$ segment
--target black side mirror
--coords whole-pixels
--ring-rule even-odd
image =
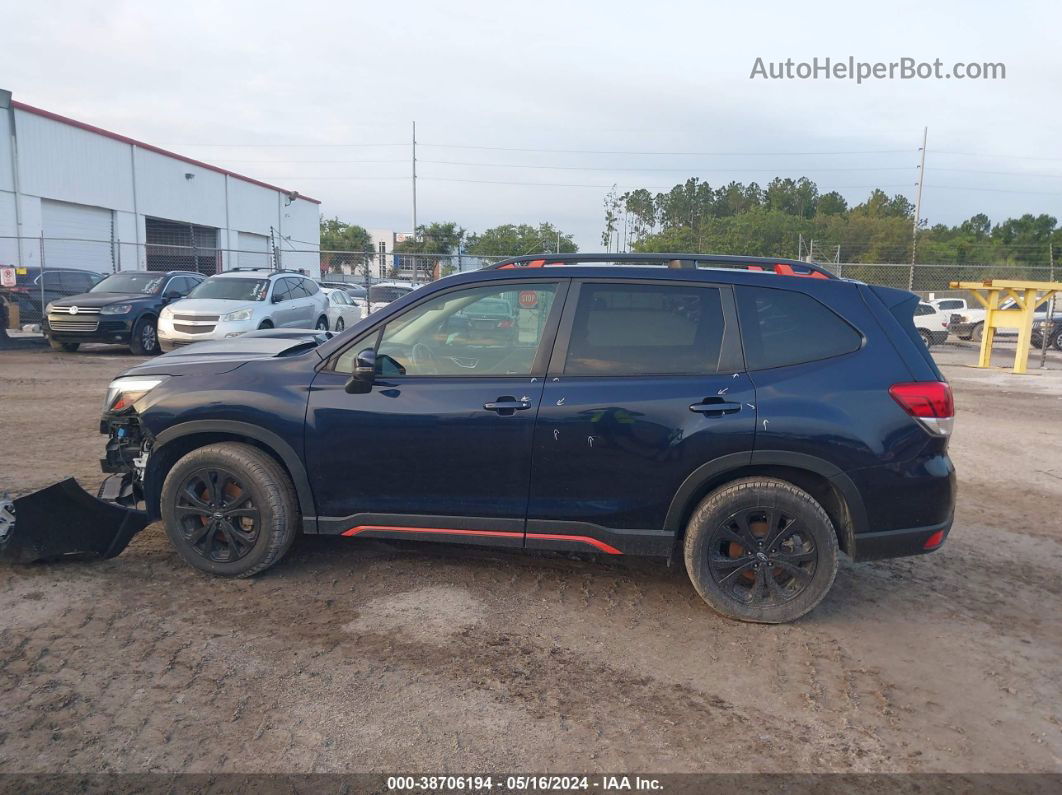
[[[345,386],[345,391],[349,394],[364,394],[370,392],[374,381],[376,366],[376,354],[374,348],[367,348],[357,354],[353,371]]]
[[[271,298],[271,303],[275,304],[280,303],[282,299],[281,298],[278,294],[274,293]]]

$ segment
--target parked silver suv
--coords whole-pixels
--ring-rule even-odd
[[[159,315],[158,336],[161,348],[167,352],[179,346],[207,340],[223,339],[259,329],[287,327],[328,330],[327,299],[316,282],[296,272],[237,268],[209,278],[189,293],[187,298],[168,305]]]

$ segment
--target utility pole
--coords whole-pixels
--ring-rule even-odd
[[[415,120],[412,123],[412,229],[412,238],[415,247],[417,240],[417,196],[416,173],[416,131]],[[413,272],[412,279],[414,286],[417,282],[417,259],[414,251],[413,262]]]
[[[915,267],[917,234],[921,221],[920,217],[922,192],[925,170],[925,162],[928,128],[924,126],[923,135],[923,140],[920,152],[919,178],[917,184],[916,202],[912,234],[912,250],[908,289],[913,291],[914,283],[914,271]]]
[[[1052,295],[1047,306],[1047,311],[1041,329],[1041,343],[1040,362],[1039,366],[1041,369],[1046,367],[1047,352],[1051,333],[1055,327],[1054,315],[1056,302],[1056,296]],[[1054,267],[1053,244],[1049,243],[1049,281],[1054,281]]]

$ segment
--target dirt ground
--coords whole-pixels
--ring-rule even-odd
[[[304,537],[280,565],[250,582],[208,578],[179,562],[159,526],[148,527],[117,560],[0,568],[0,772],[180,772],[947,771],[1062,771],[1062,355],[1052,354],[1050,372],[1025,376],[971,369],[974,346],[948,344],[937,354],[957,394],[958,418],[951,450],[961,479],[956,525],[944,550],[930,556],[858,565],[843,561],[831,594],[815,612],[793,625],[756,627],[724,620],[702,604],[682,571],[635,559],[490,551],[446,545]],[[137,360],[111,348],[95,347],[71,356],[42,349],[0,352],[0,491],[22,494],[72,474],[91,490],[100,482],[98,416],[107,380]]]

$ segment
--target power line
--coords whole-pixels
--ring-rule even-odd
[[[454,161],[420,160],[421,163],[444,165],[501,168],[589,171],[618,172],[707,172],[776,173],[780,171],[793,170],[783,168],[751,169],[740,167],[711,168],[695,167],[609,167],[557,166],[534,164],[492,163],[479,163],[468,161]],[[852,171],[913,171],[912,167],[878,167],[866,168],[852,167],[836,168],[830,167],[813,169],[819,172]]]
[[[818,156],[888,154],[909,153],[910,150],[865,150],[819,151],[746,152],[667,151],[617,150],[534,148],[447,144],[434,144],[420,143],[421,146],[437,148],[496,151],[578,154],[658,155],[663,156]]]
[[[593,188],[643,188],[647,190],[671,190],[675,185],[658,186],[646,185],[620,185],[612,183],[604,184],[536,182],[523,182],[515,181],[433,177],[418,175],[418,181],[427,181],[522,186]],[[350,176],[311,176],[287,175],[282,177],[272,176],[265,179],[352,181],[363,180],[403,180],[407,177],[372,177]],[[817,186],[822,190],[866,189],[883,188],[906,188],[911,186],[906,184],[875,185]]]

